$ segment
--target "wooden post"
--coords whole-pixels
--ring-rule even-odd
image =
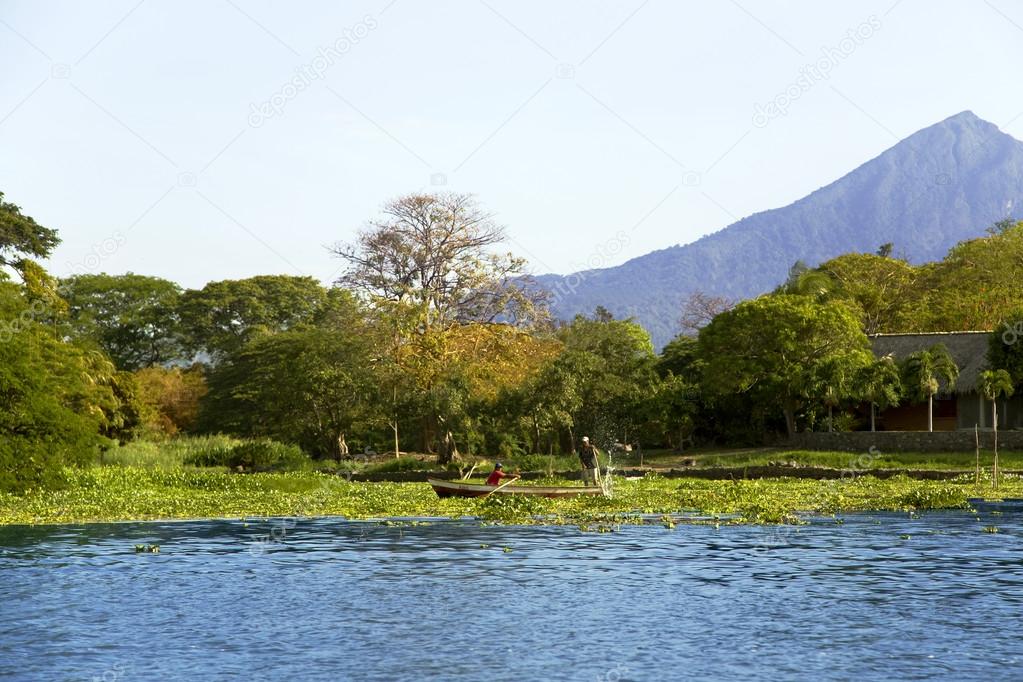
[[[998,485],[998,477],[999,473],[998,460],[998,432],[997,403],[997,396],[992,402],[993,411],[992,420],[994,442],[993,486],[997,489]]]
[[[980,483],[980,459],[979,454],[980,450],[979,445],[979,427],[975,422],[975,440],[976,454],[975,477],[975,483],[978,484]]]

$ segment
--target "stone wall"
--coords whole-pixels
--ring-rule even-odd
[[[912,452],[972,452],[975,448],[974,430],[965,430],[932,432],[920,431],[837,432],[833,433],[823,432],[799,433],[785,443],[785,447],[807,450],[830,450],[867,453],[872,447],[883,453]],[[1023,450],[1023,430],[1000,431],[998,435],[999,449]],[[991,430],[980,430],[980,444],[982,449],[991,449],[993,445],[993,434]]]

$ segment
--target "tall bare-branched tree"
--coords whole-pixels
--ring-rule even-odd
[[[733,308],[736,302],[725,297],[715,296],[699,291],[695,291],[683,302],[681,316],[679,322],[683,335],[695,335],[717,315]]]
[[[393,323],[389,361],[395,410],[390,424],[395,436],[395,450],[398,454],[398,407],[402,402],[398,385],[403,381],[410,391],[420,392],[427,412],[423,446],[429,450],[438,444],[442,463],[457,457],[452,433],[453,407],[461,402],[450,391],[460,383],[451,379],[460,373],[457,354],[448,352],[452,331],[461,324],[497,322],[527,326],[546,318],[545,295],[524,276],[525,260],[497,250],[505,239],[504,229],[469,194],[410,194],[386,203],[379,218],[370,222],[353,243],[337,245],[332,251],[348,264],[337,283],[358,293]]]
[[[349,264],[337,282],[365,296],[373,303],[389,302],[406,304],[422,312],[421,323],[431,329],[461,322],[526,322],[535,320],[542,311],[543,296],[524,274],[525,260],[495,249],[506,240],[504,228],[495,222],[493,215],[480,208],[472,194],[409,194],[385,204],[379,219],[370,222],[353,243],[337,245],[332,251]]]

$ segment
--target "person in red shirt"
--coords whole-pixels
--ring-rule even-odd
[[[494,464],[494,469],[487,479],[486,481],[486,485],[495,486],[500,485],[503,478],[511,478],[514,480],[521,478],[519,475],[512,474],[508,474],[503,471],[502,463],[498,462]]]

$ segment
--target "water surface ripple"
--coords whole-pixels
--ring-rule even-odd
[[[919,679],[1023,679],[1023,510],[1007,506],[1002,513],[859,514],[792,527],[624,526],[613,533],[584,533],[574,526],[505,527],[439,519],[429,525],[397,526],[332,518],[297,520],[164,522],[0,528],[0,678],[31,680],[235,679],[342,680],[444,680]],[[160,544],[160,554],[135,554],[135,544]]]

